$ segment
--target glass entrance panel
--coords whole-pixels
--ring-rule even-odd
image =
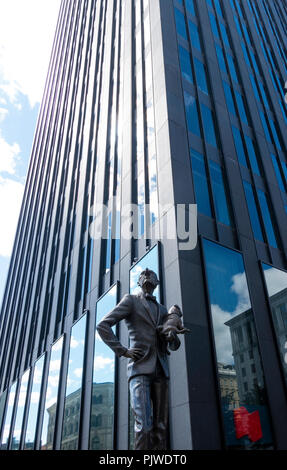
[[[112,450],[114,447],[115,388],[115,354],[102,340],[97,332],[95,334],[95,345],[93,371],[92,398],[90,428],[90,450]],[[96,324],[117,305],[117,284],[110,289],[98,300],[96,308]],[[115,326],[113,330],[115,333]]]
[[[227,448],[232,449],[269,449],[273,447],[268,408],[267,406],[265,386],[258,341],[242,255],[239,253],[204,239],[203,243],[205,263],[216,354],[216,360],[219,383],[221,408],[223,419],[225,439]]]

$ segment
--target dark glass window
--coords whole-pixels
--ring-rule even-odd
[[[245,193],[246,198],[252,227],[254,235],[254,236],[257,240],[264,241],[262,232],[261,225],[257,209],[254,194],[253,189],[251,184],[245,181],[243,181]]]
[[[201,44],[198,29],[196,25],[191,21],[189,20],[188,22],[189,26],[189,30],[191,41],[192,46],[197,49],[201,51]]]
[[[209,163],[211,181],[213,190],[214,202],[217,220],[223,224],[230,225],[230,219],[227,200],[226,193],[222,171],[221,167],[215,162],[210,160]]]
[[[277,244],[275,235],[273,225],[267,200],[265,193],[261,190],[257,188],[257,193],[261,210],[262,216],[263,218],[266,231],[268,242],[271,246],[276,247],[277,247]]]
[[[176,8],[174,9],[175,13],[175,18],[177,33],[187,40],[187,33],[185,19],[184,15],[181,11]]]
[[[199,153],[192,149],[190,150],[192,170],[194,185],[196,201],[198,208],[199,212],[211,217],[211,209],[210,202],[208,185],[206,173],[204,157]]]
[[[272,141],[268,127],[266,119],[264,113],[261,111],[259,111],[259,112],[265,135],[266,138],[268,142],[272,143]]]
[[[266,264],[262,264],[266,283],[273,323],[281,361],[283,371],[286,384],[287,386],[287,272],[278,269]]]
[[[235,91],[235,96],[239,113],[240,116],[243,122],[248,125],[248,120],[247,116],[243,99],[242,95],[239,92]]]
[[[179,57],[180,61],[181,71],[183,78],[184,78],[190,82],[193,83],[193,78],[191,64],[190,55],[188,51],[184,48],[181,46],[179,46]]]
[[[249,136],[245,135],[244,135],[250,163],[251,167],[253,172],[259,175],[260,175],[260,170],[259,170],[257,158],[253,142],[251,138]]]
[[[215,16],[210,12],[209,11],[209,15],[212,31],[215,37],[219,38],[219,33],[217,25]]]
[[[211,110],[206,106],[201,103],[201,111],[203,123],[204,132],[206,141],[209,144],[215,147],[217,146],[216,136],[215,131],[213,116],[213,114]]]
[[[231,79],[238,83],[238,78],[235,65],[233,58],[230,54],[226,54],[229,67],[231,77],[233,78]]]
[[[212,321],[215,345],[217,367],[219,377],[223,375],[228,378],[229,386],[227,390],[220,382],[220,399],[226,445],[227,449],[273,449],[273,441],[270,427],[269,412],[266,400],[265,384],[253,314],[242,255],[215,243],[204,239],[203,246]],[[242,369],[250,371],[250,362],[248,354],[244,354],[245,361],[241,361],[243,352],[253,351],[256,368],[256,377],[252,374],[242,374]],[[252,342],[248,341],[249,334],[247,329],[251,330]],[[242,329],[241,341],[238,336],[238,329]]]
[[[197,84],[198,87],[203,93],[208,94],[208,88],[205,70],[204,64],[196,58],[194,58],[195,74],[196,74]]]
[[[232,130],[235,144],[237,154],[239,163],[247,168],[248,167],[247,164],[245,152],[241,135],[240,131],[234,126],[232,126]]]
[[[184,99],[185,103],[186,115],[187,123],[189,132],[191,132],[197,135],[198,136],[200,136],[200,130],[198,118],[198,111],[197,107],[196,98],[186,92],[184,92]]]
[[[223,41],[227,47],[231,48],[228,36],[227,31],[223,23],[220,22],[220,28]]]
[[[278,163],[276,158],[274,154],[271,154],[271,157],[273,164],[274,169],[278,183],[279,187],[281,191],[285,192],[285,188],[284,185],[280,171]]]
[[[225,60],[222,48],[217,44],[215,44],[218,61],[220,69],[225,73],[227,73],[226,63]]]
[[[236,112],[233,98],[230,86],[229,87],[228,83],[223,80],[223,85],[227,106],[229,113],[230,113],[236,116]]]
[[[110,450],[114,449],[114,425],[115,405],[114,401],[115,387],[115,356],[112,350],[104,343],[96,331],[95,336],[95,345],[93,371],[92,398],[89,446],[90,450]],[[102,320],[104,316],[116,306],[117,302],[117,283],[98,300],[96,308],[96,323]],[[115,326],[113,328],[114,334],[116,331]]]
[[[185,2],[186,8],[188,12],[195,16],[195,12],[193,0],[185,0]]]

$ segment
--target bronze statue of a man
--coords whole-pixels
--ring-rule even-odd
[[[141,293],[134,295],[126,294],[113,310],[108,313],[97,325],[97,331],[105,343],[114,351],[117,356],[124,356],[129,359],[127,367],[131,404],[135,418],[135,450],[163,450],[167,448],[168,398],[168,389],[169,371],[167,357],[168,351],[167,346],[171,350],[177,350],[181,344],[175,332],[173,335],[161,333],[161,327],[167,319],[168,313],[166,308],[157,302],[156,297],[152,295],[159,282],[156,274],[147,268],[139,276],[138,284],[141,288]],[[128,328],[130,343],[129,349],[123,346],[113,332],[112,327],[124,319]]]

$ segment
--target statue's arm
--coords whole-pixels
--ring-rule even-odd
[[[96,328],[98,333],[102,339],[114,352],[118,357],[123,356],[127,352],[127,348],[124,347],[114,333],[112,327],[118,323],[122,320],[128,317],[132,310],[132,295],[126,294],[113,310],[112,310],[98,323]]]

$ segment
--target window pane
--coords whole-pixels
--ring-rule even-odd
[[[275,235],[272,222],[268,205],[267,200],[265,193],[261,190],[257,188],[257,192],[263,218],[267,236],[268,242],[271,246],[276,247],[277,247],[277,244]]]
[[[287,273],[283,271],[262,263],[268,294],[273,323],[280,355],[282,367],[286,384],[287,386],[287,312]]]
[[[243,181],[244,188],[249,212],[250,219],[254,235],[254,236],[257,240],[264,241],[262,232],[261,225],[259,218],[255,201],[253,189],[251,184],[245,181]]]
[[[82,389],[82,381],[84,361],[85,342],[86,322],[86,314],[72,327],[71,333],[69,359],[69,364],[67,376],[64,409],[64,415],[62,431],[61,445],[61,449],[68,450],[74,450],[78,449],[79,428],[80,420],[81,401]]]
[[[30,373],[30,369],[24,373],[22,377],[20,389],[17,406],[16,416],[15,420],[13,436],[12,441],[12,447],[11,445],[12,450],[19,450],[21,434],[22,430],[23,420],[25,408],[27,392],[28,385]]]
[[[201,110],[203,122],[203,125],[205,136],[207,143],[215,147],[217,146],[216,136],[215,133],[213,117],[212,112],[208,107],[202,104],[201,105]]]
[[[227,73],[226,63],[225,60],[222,49],[218,44],[215,44],[216,48],[216,50],[219,66],[221,70],[225,73]]]
[[[101,339],[97,332],[95,334],[95,345],[93,371],[92,398],[91,415],[90,427],[89,448],[92,450],[112,450],[114,447],[114,421],[115,411],[114,407],[115,381],[115,356],[113,352]],[[114,285],[107,293],[98,300],[96,308],[96,323],[102,320],[102,318],[116,306],[117,302],[117,285]],[[115,326],[113,330],[115,333]]]
[[[8,447],[8,442],[10,431],[12,414],[14,406],[15,396],[16,392],[17,382],[15,382],[11,387],[10,389],[7,407],[5,420],[3,424],[2,438],[1,441],[1,450],[6,450]]]
[[[208,186],[205,167],[204,158],[201,154],[192,149],[190,152],[191,156],[192,170],[194,185],[196,201],[198,208],[199,212],[211,217],[211,210],[210,203]]]
[[[253,172],[259,175],[260,175],[260,173],[258,165],[257,158],[255,150],[252,139],[249,136],[245,135],[245,140],[247,148],[250,164]]]
[[[191,21],[189,20],[188,22],[189,26],[189,30],[191,41],[191,43],[193,47],[199,50],[201,50],[201,45],[198,30],[197,26]]]
[[[188,131],[200,136],[200,131],[198,117],[198,112],[197,107],[196,98],[186,92],[184,92],[184,97],[186,112],[186,116],[188,128]]]
[[[33,383],[30,398],[30,402],[27,422],[26,433],[24,441],[25,442],[24,447],[25,450],[33,450],[35,442],[35,435],[37,420],[38,413],[40,401],[40,396],[42,380],[43,371],[44,363],[44,354],[35,364],[33,378]]]
[[[285,192],[285,189],[283,181],[281,175],[278,163],[276,158],[274,154],[271,154],[271,157],[273,164],[274,169],[278,183],[279,187],[281,191]]]
[[[52,346],[49,368],[48,380],[46,394],[44,410],[44,414],[40,446],[40,450],[51,450],[53,447],[54,433],[55,427],[56,415],[58,396],[58,389],[60,376],[61,364],[63,341],[63,336]]]
[[[235,144],[237,154],[239,163],[247,168],[248,167],[244,148],[243,143],[239,129],[235,128],[237,127],[232,126],[232,130]]]
[[[198,59],[194,58],[194,62],[195,70],[197,81],[197,85],[198,87],[203,93],[208,94],[208,88],[206,78],[205,69],[204,64],[200,61]]]
[[[228,83],[223,80],[223,85],[225,96],[226,101],[227,103],[228,112],[236,116],[236,112],[233,98],[230,86],[229,87]]]
[[[184,78],[190,82],[193,83],[193,79],[191,65],[190,55],[188,51],[184,48],[181,46],[179,46],[179,57],[180,61],[181,71],[183,78]]]
[[[243,122],[248,125],[248,120],[247,116],[243,99],[241,94],[236,91],[235,90],[235,95],[238,108],[240,116]]]
[[[210,12],[209,11],[209,15],[212,31],[215,37],[219,38],[219,32],[217,26],[216,20],[214,15]]]
[[[234,81],[238,83],[238,78],[236,70],[234,61],[231,55],[229,54],[227,54],[227,59],[231,76]]]
[[[270,427],[269,416],[265,395],[265,385],[258,342],[243,261],[241,254],[204,239],[203,242],[205,262],[216,353],[220,391],[220,395],[226,445],[230,449],[269,449],[273,447]]]
[[[219,165],[215,162],[209,160],[209,164],[214,200],[217,220],[223,224],[230,225],[230,220],[228,207],[225,188],[222,171]]]
[[[195,12],[194,7],[193,0],[185,0],[185,3],[187,11],[191,13],[191,14],[195,16]]]
[[[187,40],[187,33],[185,19],[183,13],[176,8],[174,9],[175,13],[175,18],[177,33]]]

